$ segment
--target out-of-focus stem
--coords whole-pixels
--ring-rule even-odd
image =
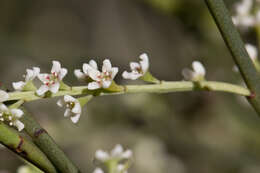
[[[251,97],[248,97],[250,102],[258,114],[260,115],[260,76],[257,72],[245,48],[245,46],[237,30],[232,22],[231,16],[230,15],[223,1],[224,0],[204,0],[207,5],[211,13],[214,18],[217,25],[228,48],[231,53],[234,60],[239,69],[246,84],[250,90],[251,92]]]
[[[47,173],[57,173],[56,169],[55,168],[46,156],[36,145],[26,138],[22,136],[16,131],[12,129],[3,123],[0,122],[0,143],[2,144],[15,153],[27,161],[34,165],[41,170]]]

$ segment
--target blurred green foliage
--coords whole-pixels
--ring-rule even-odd
[[[70,73],[65,80],[74,85],[79,84],[73,75],[73,69],[82,67],[82,63],[88,62],[92,57],[100,63],[104,58],[110,58],[113,65],[120,67],[120,73],[128,67],[128,62],[137,60],[139,54],[147,52],[150,57],[152,73],[161,80],[182,80],[181,71],[184,67],[189,67],[193,60],[201,60],[206,67],[207,71],[207,79],[225,81],[240,84],[241,80],[240,76],[232,71],[234,64],[230,55],[203,1],[189,0],[114,0],[110,1],[102,0],[54,1],[50,0],[40,1],[27,0],[22,1],[0,1],[0,82],[11,90],[11,82],[21,80],[26,68],[40,65],[42,72],[49,71],[52,59],[60,60],[63,66],[67,67]],[[92,162],[95,151],[100,148],[109,150],[117,143],[134,150],[135,156],[135,162],[129,173],[156,173],[160,172],[167,173],[256,173],[260,172],[260,143],[259,139],[260,127],[260,120],[246,102],[244,98],[228,94],[200,92],[201,93],[179,93],[158,95],[148,94],[102,97],[93,99],[86,107],[78,125],[74,125],[68,120],[63,117],[63,111],[56,106],[56,100],[41,100],[26,105],[39,121],[57,141],[73,161],[77,163],[83,172],[92,172],[95,166]],[[4,149],[0,151],[0,172],[13,173],[21,163],[13,154]],[[244,40],[255,40],[254,30],[242,35]],[[126,83],[119,74],[116,79],[118,83]],[[226,0],[228,5],[231,10],[234,0]]]

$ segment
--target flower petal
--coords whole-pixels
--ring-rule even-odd
[[[258,53],[257,48],[254,46],[250,44],[246,44],[245,47],[251,59],[253,60],[257,59]]]
[[[17,82],[13,82],[12,85],[14,89],[19,91],[23,90],[24,86],[25,86],[25,82],[21,81]]]
[[[88,65],[90,64],[84,63],[83,66],[83,73],[84,71],[85,75],[89,75],[89,70],[93,69],[92,68],[92,66]]]
[[[74,69],[74,74],[77,78],[82,80],[83,78],[84,80],[85,76],[83,72],[82,73],[80,69],[76,69],[75,71]]]
[[[75,102],[77,100],[75,98],[69,95],[65,95],[64,97],[64,101],[67,102]]]
[[[93,90],[101,88],[100,84],[96,82],[90,82],[88,85],[88,89],[91,90]]]
[[[60,107],[62,107],[66,106],[66,104],[64,100],[65,99],[60,99],[57,101],[57,105]]]
[[[45,85],[43,85],[35,92],[40,96],[41,96],[45,94],[49,89],[49,87]]]
[[[11,110],[11,114],[17,118],[21,118],[24,113],[22,110],[18,109],[11,109],[10,112]]]
[[[105,88],[109,88],[112,82],[111,80],[104,80],[102,83],[102,87]]]
[[[90,60],[89,63],[90,66],[95,69],[99,69],[98,68],[96,61],[92,60]]]
[[[75,104],[71,111],[75,114],[80,114],[82,110],[81,106],[79,102],[75,102]]]
[[[124,79],[128,79],[135,80],[142,76],[141,74],[133,72],[130,72],[130,73],[126,71],[124,71],[122,75],[122,76]]]
[[[76,115],[71,116],[71,121],[76,124],[79,120],[80,116],[80,114],[76,114]]]
[[[24,125],[21,121],[17,120],[16,120],[13,122],[16,127],[17,127],[18,131],[22,131],[23,130],[25,126]]]
[[[143,73],[146,73],[148,71],[149,65],[149,59],[147,54],[145,53],[141,55],[140,54],[140,59],[141,59],[140,63]]]
[[[111,152],[111,156],[116,157],[122,154],[123,153],[123,149],[122,145],[118,144],[117,144],[113,150]]]
[[[50,84],[49,90],[53,93],[57,93],[58,92],[60,87],[60,83],[58,82],[55,83],[51,85]]]
[[[135,62],[130,62],[130,67],[132,71],[136,71],[136,69],[140,69],[141,67],[141,65],[139,63]]]
[[[58,76],[60,81],[65,77],[68,71],[66,68],[62,68],[60,71],[60,72]]]
[[[106,59],[103,61],[102,72],[110,72],[112,68],[112,65],[109,59]]]
[[[98,81],[96,80],[100,80],[99,77],[101,76],[101,72],[93,68],[89,68],[88,70],[88,74],[92,79]]]
[[[4,112],[8,111],[8,107],[4,104],[0,104],[0,112]]]
[[[100,161],[104,162],[109,159],[109,154],[106,152],[102,150],[97,150],[95,154],[95,158]]]
[[[61,69],[61,65],[59,61],[52,61],[53,65],[51,71],[51,73],[55,73],[53,72],[58,73],[59,73]]]
[[[44,83],[49,81],[48,77],[49,75],[50,74],[43,73],[42,74],[38,74],[38,79]]]
[[[193,79],[194,77],[194,72],[191,70],[187,68],[186,68],[182,70],[182,74],[185,80],[189,80],[188,81]]]
[[[126,150],[126,151],[122,153],[121,157],[125,159],[128,159],[132,157],[133,153],[131,150]]]
[[[101,168],[97,168],[92,172],[95,173],[104,173],[104,172]]]
[[[192,65],[194,72],[195,72],[200,75],[205,76],[206,72],[205,68],[204,67],[201,62],[197,61],[194,61],[192,64]]]
[[[69,108],[67,108],[64,113],[64,117],[68,117],[73,115],[73,114]]]
[[[0,90],[0,102],[2,102],[6,101],[9,97],[8,93],[2,90]]]
[[[111,71],[112,72],[111,75],[111,79],[114,79],[119,70],[118,67],[113,67]]]

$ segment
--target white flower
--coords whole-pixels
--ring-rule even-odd
[[[0,103],[4,102],[5,100],[6,102],[9,97],[8,93],[2,90],[0,90]]]
[[[117,159],[115,160],[130,159],[132,156],[132,151],[130,150],[123,151],[123,147],[119,144],[115,146],[113,150],[112,150],[110,154],[109,153],[102,150],[97,150],[95,154],[95,158],[100,161],[103,162],[110,161],[108,160],[113,160]]]
[[[237,3],[235,8],[236,12],[240,15],[247,15],[249,14],[251,9],[252,9],[253,4],[253,0],[243,0],[239,3]]]
[[[149,60],[148,55],[144,53],[145,54],[140,55],[140,57],[141,61],[139,63],[135,62],[130,62],[130,64],[131,72],[124,71],[122,75],[123,78],[128,79],[135,80],[141,77],[142,76],[148,71],[149,67]]]
[[[79,80],[83,80],[87,78],[88,76],[89,78],[89,69],[92,68],[97,70],[98,69],[96,61],[92,60],[90,60],[88,64],[86,63],[83,64],[83,72],[79,69],[74,70],[74,74]]]
[[[236,14],[236,16],[233,16],[232,19],[235,25],[237,25],[245,27],[250,27],[255,25],[256,24],[256,20],[255,17],[250,14],[251,9],[252,11],[253,1],[251,0],[242,0],[241,2],[236,4],[235,8]]]
[[[77,123],[79,120],[82,110],[81,111],[81,106],[78,100],[75,98],[71,96],[67,95],[65,95],[63,99],[60,99],[57,103],[58,106],[62,107],[66,107],[66,109],[64,115],[66,117],[70,117],[70,118],[73,123]]]
[[[61,66],[60,62],[56,61],[53,61],[53,65],[51,70],[51,74],[45,74],[47,73],[41,74],[39,74],[38,77],[43,83],[43,85],[35,92],[40,96],[45,94],[47,91],[51,91],[53,93],[57,93],[60,87],[60,83],[64,77],[65,77],[67,73],[67,69],[65,68],[61,68]]]
[[[192,64],[192,66],[193,70],[188,69],[184,69],[182,72],[183,75],[186,81],[187,80],[196,81],[203,80],[206,74],[206,71],[203,65],[198,61],[194,61]]]
[[[89,83],[88,85],[88,89],[90,90],[94,90],[100,88],[109,88],[114,78],[118,72],[118,67],[112,67],[110,60],[107,59],[103,61],[102,72],[101,72],[95,68],[94,68],[91,66],[86,64],[87,68],[86,66],[87,72],[88,74],[91,79],[95,81]]]
[[[17,173],[31,173],[31,169],[27,166],[20,166],[17,171]]]
[[[4,121],[8,122],[10,126],[16,126],[19,131],[23,130],[24,126],[24,124],[19,120],[23,115],[24,114],[22,110],[18,109],[10,109],[5,105],[1,103],[0,106],[0,121]]]
[[[258,52],[256,47],[250,44],[246,44],[245,47],[250,57],[253,61],[257,59],[258,55]]]
[[[33,67],[33,69],[27,69],[26,71],[26,75],[24,75],[25,81],[13,82],[12,84],[14,89],[19,91],[23,90],[24,86],[29,82],[35,79],[35,77],[37,77],[40,72],[40,68],[36,67]]]
[[[127,173],[127,171],[125,169],[125,165],[123,164],[118,164],[117,167],[117,171],[120,173]]]
[[[101,168],[97,168],[92,172],[95,173],[104,173],[104,172]]]

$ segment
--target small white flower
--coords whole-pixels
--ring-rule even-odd
[[[242,0],[241,2],[236,4],[235,8],[236,12],[240,15],[248,15],[250,12],[252,8],[253,4],[253,0]]]
[[[40,72],[40,68],[38,67],[33,67],[33,69],[27,69],[26,71],[26,75],[24,75],[25,81],[13,82],[12,84],[14,89],[19,91],[23,90],[24,86],[29,82],[35,79],[35,77],[37,77],[38,76]]]
[[[10,126],[14,126],[17,127],[18,131],[19,131],[23,130],[24,126],[24,124],[19,120],[23,115],[24,114],[22,110],[18,109],[10,109],[5,105],[1,103],[0,106],[0,121],[4,121],[8,122]]]
[[[89,69],[92,68],[97,70],[98,69],[96,61],[92,60],[90,60],[88,64],[86,63],[83,64],[83,72],[79,69],[74,70],[74,74],[79,80],[83,80],[87,78],[88,76],[89,78]]]
[[[135,62],[130,62],[130,64],[131,72],[124,71],[122,75],[122,76],[124,79],[128,79],[135,80],[141,77],[148,71],[149,67],[149,59],[148,55],[144,53],[145,54],[140,55],[140,57],[141,61],[139,63]]]
[[[132,156],[132,152],[133,151],[129,150],[124,151],[122,146],[119,144],[115,146],[113,150],[112,150],[110,154],[108,152],[101,150],[97,150],[95,154],[95,158],[100,161],[103,162],[110,161],[108,160],[113,160],[130,159]]]
[[[95,173],[104,173],[104,172],[101,168],[97,168],[92,172]]]
[[[0,90],[0,103],[4,102],[5,100],[6,102],[9,97],[8,93],[2,90]]]
[[[82,111],[81,106],[78,100],[75,98],[71,96],[67,95],[66,94],[63,98],[63,99],[58,100],[57,105],[61,107],[65,107],[66,109],[64,115],[66,117],[70,117],[70,118],[73,123],[77,123],[78,122]]]
[[[203,65],[198,61],[194,61],[192,64],[192,66],[193,70],[187,69],[187,68],[182,71],[182,73],[186,81],[187,80],[196,81],[203,80],[206,74],[206,71]]]
[[[46,74],[46,73],[38,75],[39,81],[40,79],[43,83],[43,84],[36,92],[37,94],[41,96],[45,94],[47,91],[51,91],[53,93],[57,93],[60,87],[60,83],[64,77],[65,77],[67,73],[67,69],[65,68],[61,68],[61,66],[60,62],[56,61],[53,61],[53,65],[51,70],[51,74]]]
[[[251,15],[250,13],[252,9],[253,5],[253,1],[251,0],[242,0],[241,2],[236,4],[235,7],[236,15],[232,17],[232,19],[235,25],[245,27],[250,27],[255,26],[256,22],[256,17]]]
[[[118,72],[118,67],[112,67],[110,60],[107,59],[103,61],[102,72],[101,72],[95,68],[93,68],[93,67],[89,65],[88,64],[86,69],[89,76],[94,81],[89,83],[88,85],[88,89],[91,90],[93,90],[101,88],[109,88],[112,83],[112,82],[114,78]]]
[[[117,171],[120,173],[127,173],[126,169],[125,171],[124,168],[125,170],[125,165],[123,164],[118,164],[117,167]]]
[[[250,44],[246,44],[245,47],[250,57],[253,61],[257,59],[258,55],[258,52],[256,47]]]

